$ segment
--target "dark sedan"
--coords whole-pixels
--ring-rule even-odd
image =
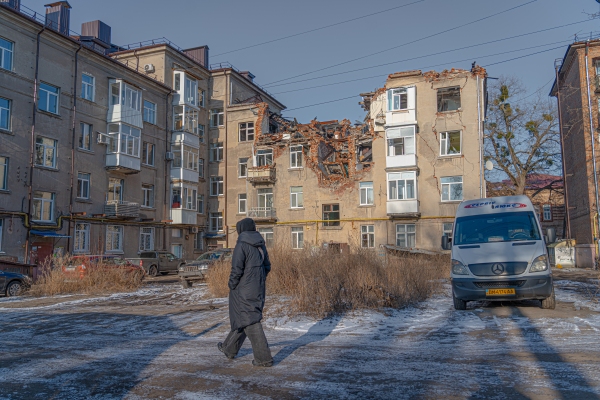
[[[22,274],[14,272],[0,271],[0,293],[4,293],[7,297],[18,296],[31,286],[32,280],[29,276]]]

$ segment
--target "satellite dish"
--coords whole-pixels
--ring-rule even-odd
[[[488,160],[487,162],[486,160],[485,167],[488,171],[492,171],[494,167],[493,163],[491,162],[493,161]],[[599,1],[600,1],[600,0],[596,0]]]

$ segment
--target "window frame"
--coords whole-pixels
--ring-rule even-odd
[[[447,157],[458,156],[462,155],[462,131],[458,130],[459,131],[448,131],[440,133],[440,157]],[[454,134],[458,132],[459,138],[459,151],[456,153],[448,153],[450,144],[451,142],[448,136],[450,134]]]
[[[416,171],[405,171],[401,172],[391,172],[387,173],[388,191],[388,201],[395,201],[416,200],[418,197],[417,176]],[[413,197],[408,197],[408,187],[410,186],[406,182],[413,181]],[[396,198],[392,197],[393,190],[392,189],[392,182],[395,182],[395,186]],[[401,185],[397,182],[405,182],[402,186],[402,198],[400,198],[400,189]],[[400,178],[391,179],[391,177],[396,175],[400,175]],[[412,177],[403,177],[412,173]]]
[[[0,96],[0,100],[5,100],[7,103],[6,107],[4,107],[0,105],[0,129],[10,132],[12,128],[12,112],[11,114],[12,108],[12,100],[7,98],[1,97]],[[3,116],[6,116],[6,124],[7,125],[3,126],[2,123],[4,119]]]
[[[553,221],[552,205],[550,204],[543,204],[542,203],[541,208],[542,221],[546,222],[550,222]],[[548,212],[548,218],[546,213],[546,212]]]
[[[395,232],[396,234],[396,246],[406,248],[416,248],[416,224],[396,224]],[[404,236],[404,241],[406,246],[401,246],[399,241],[400,236]],[[409,234],[413,239],[413,246],[409,246]],[[403,229],[401,232],[398,228],[402,225]],[[412,230],[407,229],[412,226]]]
[[[198,135],[200,143],[205,143],[205,125],[203,124],[199,124],[197,125]]]
[[[212,162],[222,162],[224,157],[224,151],[223,142],[212,142],[214,143],[210,143],[209,150],[209,161]]]
[[[157,104],[153,102],[144,99],[143,102],[143,121],[151,124],[156,125],[157,109]]]
[[[74,227],[74,231],[73,254],[86,254],[90,252],[90,238],[91,224],[84,222],[76,222]],[[83,239],[83,246],[80,245]]]
[[[55,86],[44,82],[40,82],[39,86],[38,101],[38,110],[45,112],[51,113],[52,114],[59,115],[60,107],[60,91],[61,93],[60,87]],[[55,111],[51,111],[50,108],[51,103],[50,100],[51,96],[55,98]],[[44,109],[41,107],[42,103],[41,101],[43,92],[45,99],[45,103],[48,109]],[[51,91],[48,88],[57,89],[55,93]],[[46,89],[44,86],[48,87]]]
[[[238,126],[238,141],[241,142],[247,142],[254,141],[255,137],[255,129],[254,122],[241,122]],[[244,139],[242,139],[242,134],[244,137]]]
[[[106,253],[123,253],[123,241],[124,227],[121,225],[106,225],[106,235],[105,239]],[[115,234],[119,235],[118,236],[118,248],[113,248],[113,241],[108,239],[114,239],[111,237]],[[108,247],[110,242],[110,248]]]
[[[153,227],[140,227],[139,248],[140,251],[154,251],[155,243],[154,244],[155,232],[155,228]],[[149,238],[149,246],[147,249],[145,245],[147,243],[146,242],[145,238]],[[146,232],[143,231],[146,230]]]
[[[140,128],[120,122],[118,123],[108,123],[110,142],[107,148],[107,154],[120,154],[141,159],[142,135],[142,131]],[[114,127],[118,127],[118,131],[114,131]]]
[[[388,96],[388,111],[392,112],[395,111],[405,111],[409,109],[408,104],[409,103],[408,98],[408,87],[399,87],[397,88],[391,88],[387,90]],[[399,108],[395,108],[394,105],[395,104],[394,100],[396,96],[400,99],[398,102]],[[404,94],[405,107],[402,107],[402,94]],[[398,92],[397,94],[394,92]]]
[[[374,205],[374,185],[372,181],[365,182],[359,182],[359,206],[369,206]],[[369,192],[371,195],[371,202],[369,202]],[[363,203],[363,192],[365,201]]]
[[[290,186],[290,208],[295,209],[302,209],[304,208],[303,203],[303,186]],[[292,190],[300,188],[300,191],[295,192]]]
[[[0,68],[6,70],[11,71],[13,70],[14,56],[14,48],[15,42],[9,40],[3,37],[0,37]],[[9,59],[9,63],[8,67],[5,65],[6,53],[10,53]],[[2,41],[4,41],[10,45],[10,49],[4,47]]]
[[[76,198],[80,199],[90,200],[91,178],[91,173],[81,172],[78,171],[77,184],[77,191]]]
[[[260,167],[262,166],[266,166],[273,165],[273,150],[272,148],[269,148],[265,149],[257,149],[256,160],[256,166]]]
[[[82,73],[81,86],[81,92],[80,94],[82,99],[87,100],[93,102],[95,101],[95,78],[93,75],[86,73]],[[91,83],[85,81],[85,77],[91,78]]]
[[[140,205],[141,208],[150,208],[150,209],[154,208],[154,192],[155,186],[152,184],[144,184],[143,182],[142,187],[142,202]]]
[[[249,157],[241,157],[243,158],[238,158],[238,178],[247,178],[248,174],[248,165]],[[246,160],[243,163],[242,160]]]
[[[10,161],[10,157],[0,156],[0,190],[7,191],[9,190],[8,186],[9,168]]]
[[[200,214],[204,214],[205,212],[205,201],[204,194],[198,193],[197,198],[197,213]]]
[[[142,159],[141,161],[143,165],[151,166],[155,166],[155,144],[148,142],[143,141],[142,144]],[[150,153],[148,150],[149,146],[151,149]],[[149,160],[149,156],[151,156],[151,160]]]
[[[290,168],[293,169],[298,169],[303,168],[303,146],[301,145],[297,145],[293,146],[290,146]]]
[[[247,214],[247,194],[245,193],[242,193],[238,194],[238,214]]]
[[[304,238],[303,236],[304,232],[303,227],[291,227],[291,235],[292,243],[291,247],[295,250],[299,250],[304,248]]]
[[[223,196],[224,190],[224,183],[223,176],[211,176],[210,179],[210,197],[214,197]],[[215,192],[213,189],[216,189],[216,194]]]
[[[386,157],[396,157],[416,154],[416,125],[407,125],[398,127],[390,128],[386,130]],[[392,145],[392,143],[398,140],[401,141],[402,150],[402,154],[396,154],[396,148],[399,144]],[[411,144],[409,140],[413,140]],[[408,133],[409,129],[411,133]]]
[[[197,232],[199,233],[195,234],[194,241],[194,250],[197,251],[203,251],[205,246],[204,245],[204,232]]]
[[[38,191],[34,191],[32,195],[33,195],[33,206],[36,216],[32,211],[32,221],[43,222],[54,222],[54,207],[56,198],[55,193],[51,192]],[[48,219],[42,219],[46,202],[50,204],[50,214]],[[39,193],[50,194],[50,200],[42,197],[36,197]],[[37,210],[40,210],[39,218],[37,218]],[[40,205],[36,207],[36,203],[40,203]]]
[[[268,248],[272,247],[274,243],[274,231],[272,227],[267,227],[265,228],[257,228],[257,230],[261,235],[262,236],[264,241],[265,241],[265,246]]]
[[[333,220],[335,222],[323,222],[323,227],[337,227],[341,226],[341,222],[339,221],[341,218],[340,207],[340,203],[330,203],[322,205],[322,219],[325,221]],[[330,218],[330,214],[337,214],[337,218]],[[326,210],[326,207],[331,208],[330,210]],[[338,208],[336,209],[333,208]]]
[[[370,224],[371,225],[361,225],[361,248],[375,248],[375,240],[374,225]],[[366,236],[366,247],[365,244],[365,234]]]
[[[43,136],[39,135],[36,136],[35,151],[36,151],[34,163],[38,167],[57,169],[57,160],[58,140]],[[47,158],[47,154],[48,150],[52,150],[52,160],[51,165],[46,165]],[[42,148],[43,155],[42,164],[39,164],[38,161],[39,152],[38,147]],[[53,145],[51,146],[43,143],[44,140],[52,141]],[[38,144],[38,140],[40,140],[43,142]]]
[[[441,202],[458,202],[464,200],[464,194],[463,190],[464,180],[463,176],[447,176],[443,177],[440,177],[441,195]],[[460,199],[451,199],[452,187],[453,185],[460,186],[460,192],[461,194]],[[452,178],[460,178],[460,182],[443,182],[444,179],[450,179]],[[444,198],[445,194],[449,195],[447,199]],[[445,192],[445,187],[447,187],[447,193],[443,193]]]
[[[107,193],[107,201],[123,201],[124,189],[124,180],[116,177],[109,177]],[[117,193],[119,199],[115,198]],[[115,189],[120,188],[117,190]],[[112,186],[112,191],[111,189]]]
[[[223,213],[221,212],[212,212],[210,213],[209,214],[209,228],[211,232],[223,232]],[[216,226],[213,225],[213,223],[216,223]]]
[[[205,167],[204,158],[200,158],[199,156],[198,161],[198,171],[199,179],[204,179],[205,177]]]
[[[461,90],[460,86],[452,86],[448,87],[438,88],[436,93],[437,103],[437,112],[439,113],[454,112],[462,110],[462,101]],[[447,95],[446,96],[443,94],[454,92],[457,91],[458,95],[458,107],[456,108],[448,109],[448,104],[451,104],[447,101],[453,96]]]
[[[224,112],[223,108],[217,108],[215,109],[211,109],[210,112],[210,126],[211,128],[220,127],[224,125]]]

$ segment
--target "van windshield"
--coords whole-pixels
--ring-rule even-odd
[[[533,212],[505,212],[507,213],[490,214],[470,216],[457,218],[453,245],[494,242],[505,242],[525,240],[540,240],[540,233]]]

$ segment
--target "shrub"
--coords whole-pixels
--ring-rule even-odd
[[[278,247],[270,250],[269,254],[273,266],[267,280],[267,294],[290,297],[290,311],[318,317],[359,309],[400,308],[424,300],[440,289],[443,279],[449,275],[449,258],[441,256],[411,255],[400,257],[388,255],[384,257],[378,256],[376,252],[360,249],[344,253],[322,250],[316,252],[306,249],[298,252]],[[228,294],[227,282],[231,266],[229,262],[220,262],[211,267],[207,280],[209,289],[213,295],[224,298]]]

